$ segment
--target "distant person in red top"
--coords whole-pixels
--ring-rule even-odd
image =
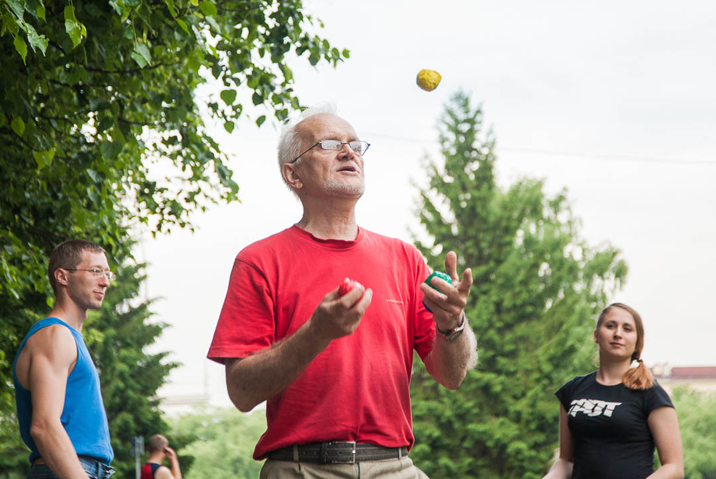
[[[266,400],[267,430],[257,444],[254,459],[266,459],[260,478],[322,477],[360,478],[426,478],[406,454],[414,444],[409,389],[415,350],[437,382],[450,389],[459,387],[469,367],[477,364],[476,342],[464,312],[473,276],[468,268],[458,277],[456,253],[446,253],[445,270],[453,284],[436,277],[430,281],[437,290],[423,283],[430,273],[423,258],[414,246],[369,231],[356,225],[355,208],[364,191],[364,156],[370,145],[360,139],[351,125],[328,110],[308,110],[300,121],[283,129],[279,146],[279,163],[284,182],[303,204],[303,218],[292,227],[242,249],[235,261],[227,294],[208,357],[225,365],[229,396],[239,410],[247,412]],[[342,297],[339,288],[348,278],[359,283]]]
[[[158,434],[151,437],[148,447],[149,455],[147,461],[143,466],[141,470],[141,479],[182,479],[180,467],[175,451],[169,447],[167,438]],[[171,468],[161,465],[166,458],[169,462]]]

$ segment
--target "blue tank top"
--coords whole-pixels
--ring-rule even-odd
[[[63,325],[71,331],[77,346],[77,361],[67,380],[64,405],[61,416],[61,421],[78,455],[89,456],[109,466],[114,456],[110,442],[107,418],[101,394],[98,373],[84,342],[82,334],[58,318],[46,318],[34,324],[20,345],[13,367],[13,376],[16,393],[17,413],[21,436],[26,445],[31,449],[30,462],[40,456],[36,445],[30,434],[32,415],[32,392],[23,387],[18,381],[15,370],[17,360],[27,340],[36,332],[45,327],[56,324]]]

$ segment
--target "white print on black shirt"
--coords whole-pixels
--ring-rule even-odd
[[[603,415],[607,417],[611,417],[613,412],[616,407],[622,404],[621,402],[610,402],[592,399],[576,399],[571,402],[571,406],[568,413],[573,417],[574,417],[580,412],[584,413],[589,416],[592,417]]]

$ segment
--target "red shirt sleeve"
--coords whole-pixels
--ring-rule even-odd
[[[254,266],[238,257],[234,263],[227,293],[209,351],[208,358],[223,364],[225,358],[244,358],[273,344],[275,340],[275,317],[273,293],[266,277]]]

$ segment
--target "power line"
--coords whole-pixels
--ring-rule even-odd
[[[675,159],[621,155],[598,154],[583,152],[572,152],[515,147],[500,147],[496,148],[502,151],[532,154],[564,156],[588,158],[609,161],[635,161],[639,162],[684,165],[712,166],[716,166],[716,162],[687,159]],[[381,138],[389,140],[415,143],[436,144],[435,140],[401,137],[377,133],[365,132],[372,137]]]

